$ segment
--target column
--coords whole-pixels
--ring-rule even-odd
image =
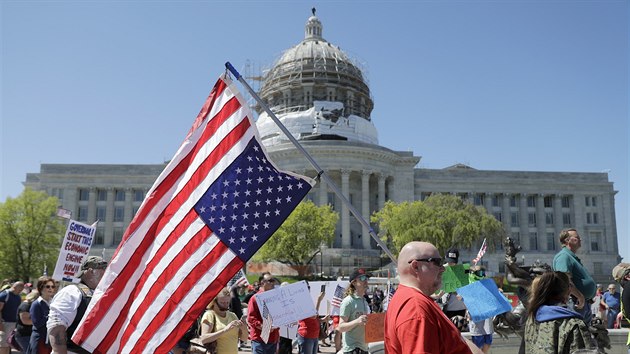
[[[555,232],[554,239],[554,243],[557,251],[561,248],[561,244],[559,242],[559,235],[561,231],[564,227],[563,221],[562,198],[563,196],[560,194],[556,194],[553,199],[554,228]]]
[[[319,196],[319,206],[324,206],[329,203],[328,202],[328,197],[327,192],[328,194],[328,189],[326,183],[323,179],[320,178],[319,183],[319,192],[318,190]]]
[[[538,246],[538,250],[542,251],[547,250],[546,237],[546,218],[544,204],[544,194],[538,194],[536,198],[536,209],[537,227],[538,243],[537,241]]]
[[[509,193],[504,193],[502,196],[502,201],[501,205],[502,211],[502,221],[508,237],[512,237],[511,234],[511,216],[510,201],[510,197],[511,197]]]
[[[385,203],[385,182],[386,176],[382,173],[377,173],[378,181],[378,208],[379,210],[383,208]]]
[[[104,243],[105,246],[118,246],[113,244],[113,227],[114,205],[114,191],[112,187],[108,187],[107,190],[106,213]]]
[[[126,228],[130,223],[133,216],[133,207],[132,203],[133,199],[133,189],[131,188],[127,188],[125,189],[124,214],[123,220],[124,222],[124,226],[125,230]]]
[[[369,182],[371,171],[362,171],[362,215],[366,222],[370,223],[369,193]],[[362,241],[364,249],[371,249],[370,243],[371,237],[369,233],[369,229],[365,226],[362,226]]]
[[[87,220],[86,224],[91,224],[96,221],[96,187],[90,187],[89,190],[88,209]]]
[[[342,203],[341,210],[342,241],[342,248],[351,248],[350,218],[349,209],[346,203]],[[349,184],[350,170],[345,170],[341,170],[341,182],[342,195],[349,201]]]
[[[524,250],[530,250],[529,235],[528,211],[527,202],[527,194],[523,193],[519,195],[519,218],[521,239],[520,243]]]

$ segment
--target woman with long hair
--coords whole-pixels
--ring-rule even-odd
[[[37,282],[37,290],[40,296],[35,300],[30,308],[30,315],[32,319],[33,327],[30,338],[29,347],[27,354],[44,354],[51,353],[52,349],[50,345],[46,343],[47,333],[46,323],[48,318],[50,302],[58,289],[55,281],[52,277],[46,276],[41,276]]]
[[[201,323],[201,333],[200,340],[204,345],[216,341],[217,353],[226,354],[238,354],[238,340],[247,341],[248,332],[247,325],[242,321],[232,312],[228,310],[231,298],[231,294],[229,288],[223,288],[208,306],[208,311],[203,315]]]
[[[546,272],[534,279],[529,291],[529,300],[527,308],[528,316],[525,328],[525,351],[529,354],[568,354],[580,349],[594,349],[594,345],[587,327],[580,314],[566,307],[571,284],[568,274],[561,272]]]
[[[25,300],[18,306],[16,329],[17,332],[15,338],[19,344],[23,352],[27,352],[29,346],[29,342],[32,331],[33,323],[29,311],[32,304],[37,298],[39,295],[37,291],[31,291],[25,298]]]

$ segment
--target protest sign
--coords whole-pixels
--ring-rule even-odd
[[[285,325],[279,326],[279,330],[280,336],[289,339],[293,340],[297,338],[298,330],[298,323],[294,322],[295,323],[290,323]]]
[[[347,281],[314,281],[309,283],[311,288],[310,291],[310,295],[314,304],[315,304],[320,293],[322,284],[325,286],[325,295],[320,304],[320,306],[317,310],[318,314],[323,315],[329,314],[330,315],[339,315],[339,307],[330,306],[333,300],[335,290],[338,284],[343,288],[348,288],[349,282]]]
[[[365,328],[365,339],[367,343],[383,341],[384,339],[384,325],[385,317],[386,313],[372,313],[367,315],[367,322]]]
[[[271,316],[273,323],[273,327],[277,327],[301,320],[308,317],[315,316],[317,313],[312,299],[306,284],[303,280],[289,285],[283,286],[257,294],[255,297],[259,308],[263,308],[263,303],[265,303]]]
[[[461,296],[471,317],[472,321],[477,322],[494,316],[512,310],[512,307],[508,300],[500,293],[493,279],[484,279],[457,289],[457,293]]]
[[[79,270],[81,264],[84,258],[88,256],[96,229],[96,223],[92,226],[81,223],[74,220],[70,220],[64,239],[61,246],[60,253],[54,271],[53,278],[57,280],[70,281],[68,282],[78,283],[79,279],[74,277],[75,273]]]
[[[457,288],[461,287],[469,283],[469,279],[468,274],[465,273],[465,267],[462,265],[455,265],[451,266],[446,266],[442,278],[443,289],[446,293],[455,292]]]

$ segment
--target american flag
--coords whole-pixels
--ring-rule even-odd
[[[183,143],[154,184],[125,234],[92,298],[86,313],[71,340],[93,353],[165,353],[172,349],[210,301],[267,240],[309,191],[314,182],[306,177],[279,171],[269,160],[263,148],[246,102],[226,76],[218,80]]]
[[[263,307],[261,315],[263,322],[262,321],[261,338],[266,343],[267,343],[271,332],[272,324],[272,318],[265,302],[263,300]]]
[[[392,299],[396,289],[392,285],[390,280],[388,280],[387,285],[386,291],[385,298],[383,301],[383,310],[387,310],[389,304],[391,300]]]
[[[340,307],[342,301],[344,296],[345,288],[339,285],[337,285],[332,299],[331,304],[334,307]]]
[[[228,283],[227,286],[231,289],[234,287],[238,287],[244,285],[249,285],[249,283],[242,269],[240,269]]]
[[[62,218],[69,219],[71,218],[72,214],[73,213],[69,210],[59,207],[58,206],[57,212],[57,216]]]
[[[486,238],[484,238],[482,245],[476,257],[472,261],[473,265],[476,265],[480,260],[486,252],[487,248]]]

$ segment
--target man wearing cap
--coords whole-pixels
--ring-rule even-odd
[[[346,353],[363,354],[368,354],[368,347],[365,338],[365,326],[367,322],[367,316],[370,312],[369,305],[364,297],[368,287],[368,279],[371,275],[363,269],[355,269],[349,279],[350,283],[346,291],[346,295],[340,306],[340,313],[338,329],[342,334],[342,352]]]
[[[275,286],[279,284],[278,280],[274,278],[268,271],[259,282],[260,288],[257,293],[252,296],[248,303],[247,323],[249,328],[249,338],[251,342],[252,353],[259,354],[275,354],[278,347],[279,337],[279,328],[272,328],[266,343],[262,338],[262,327],[263,319],[256,300],[256,295],[257,294],[274,289]]]
[[[89,256],[84,260],[76,277],[80,279],[80,283],[67,286],[60,290],[51,301],[47,324],[48,336],[54,353],[89,353],[71,341],[72,336],[84,314],[91,299],[94,290],[97,286],[104,274],[108,264],[101,257],[95,256]]]
[[[16,327],[18,308],[22,300],[20,295],[24,288],[24,282],[18,281],[12,284],[10,288],[3,290],[0,294],[0,354],[6,354],[10,353],[10,347],[7,341],[7,338],[12,330]]]
[[[455,292],[445,294],[442,298],[443,308],[444,312],[449,319],[451,319],[456,316],[466,317],[467,309],[461,297]],[[458,249],[454,248],[450,248],[446,253],[445,258],[446,266],[454,266],[458,264],[459,253]]]
[[[444,314],[430,296],[441,287],[444,268],[439,252],[435,246],[429,243],[413,241],[407,244],[402,248],[398,257],[397,271],[399,275],[400,283],[388,307],[385,320],[385,352],[391,354],[423,353],[428,354],[438,354],[449,353],[453,354],[482,353],[471,341],[464,339],[457,328]]]
[[[585,302],[590,302],[596,293],[596,283],[583,265],[581,261],[575,253],[581,248],[581,238],[576,229],[565,229],[560,232],[559,240],[562,245],[562,249],[554,256],[553,263],[553,268],[555,271],[564,272],[568,274],[571,280],[569,289],[570,293],[577,302],[575,304],[575,311],[581,314],[586,324],[590,325],[592,318],[591,306]]]
[[[612,275],[615,280],[621,284],[622,291],[621,300],[621,312],[617,316],[616,321],[620,324],[623,316],[628,320],[630,320],[630,264],[626,263],[621,263],[614,267],[612,271]],[[630,334],[629,332],[627,339],[628,354],[630,354]]]

